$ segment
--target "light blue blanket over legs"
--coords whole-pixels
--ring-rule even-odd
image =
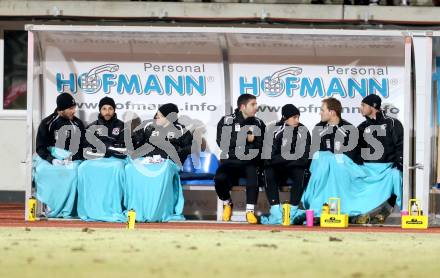
[[[162,163],[149,164],[143,163],[143,159],[141,159],[132,160],[125,166],[126,182],[124,204],[127,210],[133,209],[136,213],[136,221],[141,222],[165,222],[175,220],[184,220],[183,213],[184,199],[178,171],[179,172],[178,166],[170,160],[166,160]]]
[[[76,206],[77,186],[78,179],[77,176],[77,171],[80,161],[75,161],[68,165],[63,165],[55,166],[44,160],[37,155],[35,155],[33,159],[33,178],[36,188],[36,199],[47,206],[46,215],[51,218],[68,218],[75,217],[77,214]]]
[[[322,205],[328,202],[329,197],[338,197],[341,201],[341,213],[348,214],[352,216],[368,213],[376,208],[386,201],[394,193],[397,197],[396,204],[401,207],[402,189],[402,174],[398,169],[392,168],[392,163],[364,163],[364,165],[358,165],[352,161],[349,157],[339,154],[334,154],[330,152],[316,152],[310,168],[311,176],[306,189],[302,197],[302,202],[305,208],[314,210],[315,217],[319,217],[321,213]],[[280,219],[278,211],[279,208],[275,208],[274,216],[262,218],[262,224],[280,224]],[[304,217],[305,212],[292,206],[291,215],[291,223],[295,222],[295,218]]]
[[[126,160],[111,157],[109,158],[103,158],[84,161],[78,168],[78,214],[81,219],[87,221],[125,222],[127,219],[124,214],[123,203],[123,194],[125,183],[125,168]]]

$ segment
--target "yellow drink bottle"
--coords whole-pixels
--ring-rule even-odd
[[[31,197],[28,201],[28,221],[36,221],[36,216],[37,202],[35,198],[33,197]]]
[[[136,212],[133,210],[129,210],[128,214],[127,229],[134,229],[135,227],[136,216]]]
[[[330,212],[329,205],[326,203],[324,203],[322,209],[322,213],[320,214],[329,214]]]
[[[284,203],[282,206],[282,225],[285,226],[289,226],[290,224],[290,204],[288,203]]]

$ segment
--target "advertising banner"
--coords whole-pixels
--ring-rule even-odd
[[[100,99],[106,96],[115,98],[117,116],[124,121],[132,119],[136,122],[152,119],[160,105],[171,102],[179,106],[180,122],[193,131],[196,129],[205,139],[208,149],[216,153],[217,147],[215,142],[216,124],[225,111],[224,102],[225,97],[222,56],[216,40],[216,35],[189,34],[127,34],[113,36],[108,32],[95,37],[78,34],[55,34],[45,33],[41,38],[45,56],[43,72],[44,83],[43,96],[43,117],[53,112],[56,106],[55,101],[59,94],[65,92],[72,93],[78,104],[79,116],[86,124],[96,120],[98,113],[98,104]]]
[[[355,37],[349,38],[330,36],[298,36],[275,35],[270,36],[250,35],[230,35],[229,39],[231,47],[230,55],[232,87],[232,103],[241,94],[247,93],[255,95],[260,106],[257,115],[267,123],[272,123],[280,119],[282,106],[290,102],[298,107],[301,113],[300,121],[310,129],[321,120],[319,115],[322,99],[329,97],[335,97],[341,101],[343,108],[342,117],[356,126],[364,120],[359,111],[359,107],[363,98],[370,94],[378,94],[382,99],[382,108],[388,114],[397,118],[403,122],[404,108],[404,42],[402,38],[386,39],[376,38],[372,40],[368,37]]]

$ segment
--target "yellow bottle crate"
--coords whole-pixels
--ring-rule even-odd
[[[321,227],[332,228],[347,228],[348,226],[348,215],[346,214],[341,214],[340,211],[340,198],[329,198],[329,204],[331,207],[331,204],[336,202],[337,204],[337,214],[331,214],[322,213],[320,219],[320,225]]]
[[[427,229],[428,227],[428,216],[422,214],[420,203],[419,200],[415,199],[410,199],[408,208],[409,212],[410,215],[402,215],[401,220],[401,227],[405,229]],[[414,205],[417,206],[417,211],[416,215],[412,215],[413,213],[412,208]]]

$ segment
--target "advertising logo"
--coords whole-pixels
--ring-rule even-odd
[[[215,78],[211,76],[207,77],[203,74],[196,72],[179,72],[179,69],[193,68],[197,69],[197,66],[183,66],[179,65],[174,67],[175,71],[170,73],[168,66],[165,71],[154,71],[153,67],[150,72],[149,68],[145,67],[145,73],[139,74],[134,73],[120,72],[120,65],[116,64],[104,64],[91,68],[88,72],[79,74],[73,73],[66,74],[60,73],[56,73],[56,88],[59,93],[68,92],[75,94],[76,93],[95,94],[99,92],[106,94],[113,92],[121,95],[126,94],[131,95],[135,94],[140,95],[148,95],[152,94],[163,95],[190,95],[197,94],[201,96],[206,95],[206,89],[207,81],[213,82]],[[149,65],[152,63],[144,63]]]
[[[341,67],[328,64],[325,68],[325,72],[313,70],[309,70],[307,74],[304,74],[304,68],[292,66],[278,70],[268,76],[264,75],[250,75],[244,74],[239,76],[238,84],[240,94],[251,94],[258,96],[264,94],[270,97],[289,96],[313,97],[318,97],[322,98],[336,96],[344,98],[348,97],[352,98],[358,95],[364,97],[371,94],[377,94],[385,98],[389,98],[390,86],[399,86],[398,79],[389,78],[388,67],[363,67],[353,66]]]

